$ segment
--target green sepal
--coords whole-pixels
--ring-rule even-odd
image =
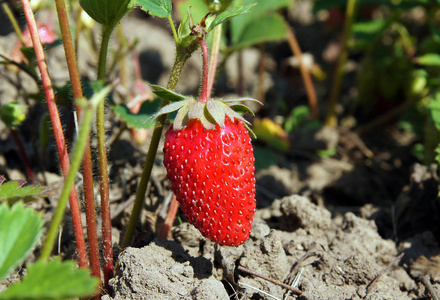
[[[167,114],[178,110],[186,104],[187,104],[188,100],[186,100],[182,101],[174,102],[161,108],[156,114],[151,117],[152,118],[156,118],[161,115]]]
[[[188,112],[188,118],[191,119],[200,119],[203,117],[204,113],[205,104],[204,104],[200,102],[195,102],[190,108]]]
[[[226,103],[237,102],[249,101],[256,102],[261,105],[263,105],[264,104],[260,101],[254,98],[246,97],[242,97],[238,98],[222,100],[222,102]]]
[[[175,129],[179,129],[183,128],[183,124],[187,123],[189,121],[188,114],[191,107],[192,106],[185,105],[187,106],[183,106],[178,112],[174,120],[173,124]]]
[[[255,116],[254,112],[247,106],[243,104],[231,104],[230,107],[236,112],[240,114],[247,112],[249,113],[253,116]]]
[[[159,97],[163,99],[167,100],[171,102],[175,102],[185,100],[189,97],[187,97],[185,96],[175,92],[163,87],[158,85],[150,84],[150,86],[156,89],[156,90],[152,92],[154,93]]]
[[[242,121],[245,124],[250,124],[249,122],[238,113],[234,111],[231,107],[223,102],[220,102],[221,106],[222,104],[226,115],[230,118],[233,123],[234,121],[234,119],[238,119]]]
[[[218,101],[212,100],[211,99],[207,101],[206,106],[207,110],[212,117],[215,121],[221,127],[225,126],[224,125],[226,114],[225,110],[222,104]]]

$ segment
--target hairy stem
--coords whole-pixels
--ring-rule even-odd
[[[103,101],[98,105],[96,118],[97,138],[98,142],[97,147],[100,184],[101,208],[102,228],[104,275],[104,289],[109,290],[108,281],[113,277],[113,257],[111,223],[110,209],[109,188],[108,164],[106,143],[105,130],[105,102]],[[110,38],[113,28],[107,27],[103,27],[101,46],[99,56],[97,80],[105,80],[107,56]]]
[[[86,218],[87,230],[89,249],[89,256],[91,271],[92,275],[100,279],[100,274],[99,247],[98,242],[95,206],[93,174],[89,137],[87,137],[82,164],[82,168],[84,188],[84,194]],[[79,99],[83,97],[82,88],[75,53],[75,51],[71,35],[65,0],[55,0],[56,7],[63,43],[67,65],[74,99]],[[82,111],[81,106],[77,104],[76,109],[77,115],[81,115]]]
[[[67,177],[70,167],[70,162],[58,110],[55,101],[55,96],[51,80],[49,76],[47,65],[42,45],[39,37],[37,25],[31,8],[28,0],[21,0],[23,10],[29,29],[35,52],[43,86],[48,106],[49,114],[51,119],[62,171],[65,178]],[[84,268],[88,267],[86,246],[83,231],[77,193],[74,186],[67,191],[70,191],[70,195],[69,199],[70,207],[77,246],[79,266]],[[52,245],[44,246],[47,248],[52,249]],[[44,254],[48,256],[50,253]],[[55,229],[58,230],[58,225]]]
[[[348,41],[351,35],[352,31],[352,25],[355,19],[355,10],[357,6],[358,0],[349,0],[346,9],[346,22],[344,28],[343,38],[342,43],[341,52],[334,75],[333,82],[327,114],[325,122],[325,125],[335,127],[337,124],[337,119],[335,110],[340,94],[341,85],[345,64],[347,60],[348,56]]]
[[[211,53],[209,65],[208,87],[207,96],[208,99],[211,98],[212,91],[216,73],[218,57],[220,48],[222,32],[222,24],[220,24],[213,29],[212,45],[211,49]]]
[[[72,164],[66,177],[59,201],[55,212],[40,256],[40,260],[48,260],[54,244],[57,237],[57,233],[63,217],[67,203],[67,199],[71,190],[74,186],[74,180],[81,164],[82,159],[87,143],[93,117],[97,104],[102,102],[109,90],[109,88],[105,88],[95,97],[88,104],[88,106],[83,115],[83,120],[79,131],[79,135],[73,153]]]
[[[202,103],[206,103],[208,99],[208,74],[209,66],[208,49],[205,40],[202,38],[198,38],[198,41],[201,47],[203,60],[202,79],[202,83],[199,102],[200,101]]]

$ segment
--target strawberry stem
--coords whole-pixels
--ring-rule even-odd
[[[211,56],[209,70],[208,82],[208,86],[207,97],[210,98],[211,96],[212,91],[216,73],[218,57],[220,48],[222,33],[222,24],[217,25],[213,30],[213,35],[211,49]]]
[[[99,248],[97,230],[95,201],[94,190],[93,169],[91,156],[90,141],[87,137],[82,163],[82,167],[84,190],[84,199],[89,251],[89,258],[91,271],[92,275],[99,279],[101,278],[101,270],[99,258]],[[71,34],[66,4],[64,0],[55,0],[56,7],[60,28],[69,75],[71,83],[73,96],[75,100],[83,98],[83,93],[76,58],[76,53]],[[81,106],[76,103],[76,111],[78,116],[83,116],[84,113]],[[99,300],[100,291],[94,298]]]
[[[105,125],[105,101],[101,101],[97,108],[96,117],[97,145],[99,176],[100,185],[101,207],[102,233],[103,255],[104,287],[108,292],[109,289],[109,281],[113,275],[113,257],[111,219],[110,204],[108,163],[106,142]],[[110,39],[113,27],[103,26],[101,45],[98,62],[98,67],[97,80],[105,80],[106,74],[107,57]]]
[[[202,84],[199,101],[202,103],[206,103],[208,99],[208,77],[209,65],[208,48],[204,39],[202,38],[198,38],[199,43],[201,47],[203,60],[203,61]]]

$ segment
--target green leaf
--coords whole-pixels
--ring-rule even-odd
[[[222,23],[236,16],[244,14],[249,12],[249,9],[256,5],[256,3],[255,3],[247,5],[234,9],[236,10],[230,11],[225,11],[219,14],[211,23],[208,28],[208,31],[212,30],[213,28]]]
[[[327,149],[321,149],[317,151],[317,155],[321,158],[328,158],[333,156],[337,154],[337,149],[335,148],[331,148]]]
[[[158,17],[165,18],[171,15],[172,11],[172,4],[171,0],[135,0],[135,4],[136,3],[141,6],[141,7],[144,11],[148,11],[153,15]]]
[[[7,201],[10,203],[8,204],[18,201],[19,199],[23,199],[27,201],[35,197],[44,196],[45,191],[49,188],[42,186],[34,186],[32,185],[24,186],[24,182],[20,181],[11,181],[4,183],[4,177],[0,175],[0,201]]]
[[[304,105],[300,105],[300,106],[295,107],[291,112],[289,116],[286,120],[284,125],[284,129],[288,132],[293,131],[291,130],[303,127],[301,128],[317,128],[321,126],[319,122],[319,121],[312,119],[311,116],[309,107]]]
[[[416,58],[416,62],[419,64],[427,66],[436,66],[436,67],[440,66],[440,55],[435,53],[429,53]]]
[[[8,128],[15,129],[26,119],[26,112],[27,106],[23,105],[21,105],[17,102],[15,101],[0,106],[0,119],[5,123]]]
[[[43,261],[39,261],[32,265],[28,269],[28,273],[20,283],[13,284],[4,292],[0,294],[0,299],[13,299],[17,300],[26,299],[70,299],[76,297],[84,297],[94,295],[97,291],[98,284],[99,282],[97,278],[91,277],[89,270],[83,269],[76,269],[74,263],[70,261],[61,262],[58,258],[48,262]]]
[[[239,18],[232,19],[232,40],[233,44],[232,47],[236,50],[248,47],[257,44],[265,42],[279,41],[285,39],[287,34],[287,26],[283,19],[284,18],[277,14],[271,14],[269,15],[265,15],[248,23],[238,32],[234,28],[238,23],[233,21]]]
[[[151,84],[150,86],[156,89],[157,90],[153,91],[157,96],[164,99],[172,102],[181,101],[187,99],[187,97],[163,87],[156,85]]]
[[[146,101],[142,104],[140,109],[137,114],[132,113],[128,107],[124,104],[117,105],[112,107],[112,110],[117,114],[126,122],[128,126],[137,129],[146,128],[150,128],[154,126],[154,122],[144,122],[148,119],[154,115],[158,110],[160,106],[161,101],[158,97],[153,101]]]
[[[97,22],[109,28],[115,27],[122,18],[128,11],[132,6],[131,0],[80,0],[80,5],[89,16]]]
[[[208,7],[206,6],[202,0],[188,0],[186,1],[178,1],[177,8],[178,12],[182,19],[187,13],[189,8],[191,8],[191,13],[195,21],[198,23],[209,11]]]
[[[23,262],[26,257],[35,246],[39,239],[42,233],[43,220],[39,214],[35,213],[33,209],[24,207],[23,203],[17,203],[10,209],[7,204],[4,203],[0,205],[0,281],[13,270]]]
[[[440,93],[438,93],[434,96],[436,97],[429,103],[428,108],[429,111],[432,119],[438,131],[439,129],[440,131]]]
[[[243,14],[231,20],[231,33],[232,43],[235,44],[239,42],[239,38],[242,34],[244,30],[250,26],[254,25],[258,23],[261,17],[269,15],[274,15],[277,10],[287,7],[293,2],[289,0],[275,0],[273,1],[258,1],[258,4],[252,8],[251,12],[247,14]],[[254,0],[243,0],[243,5],[251,4],[257,2]]]
[[[353,25],[352,30],[354,34],[374,34],[382,30],[387,23],[384,19],[375,19],[377,20],[372,20],[364,22],[358,22],[354,24]]]

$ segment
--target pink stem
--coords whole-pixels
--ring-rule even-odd
[[[200,101],[201,103],[205,103],[208,99],[208,76],[209,64],[208,49],[205,40],[201,38],[198,38],[202,51],[203,62],[202,83],[199,102]]]
[[[167,240],[173,224],[175,219],[179,204],[177,200],[175,195],[173,195],[165,221],[163,226],[160,232],[159,237],[163,239]]]

